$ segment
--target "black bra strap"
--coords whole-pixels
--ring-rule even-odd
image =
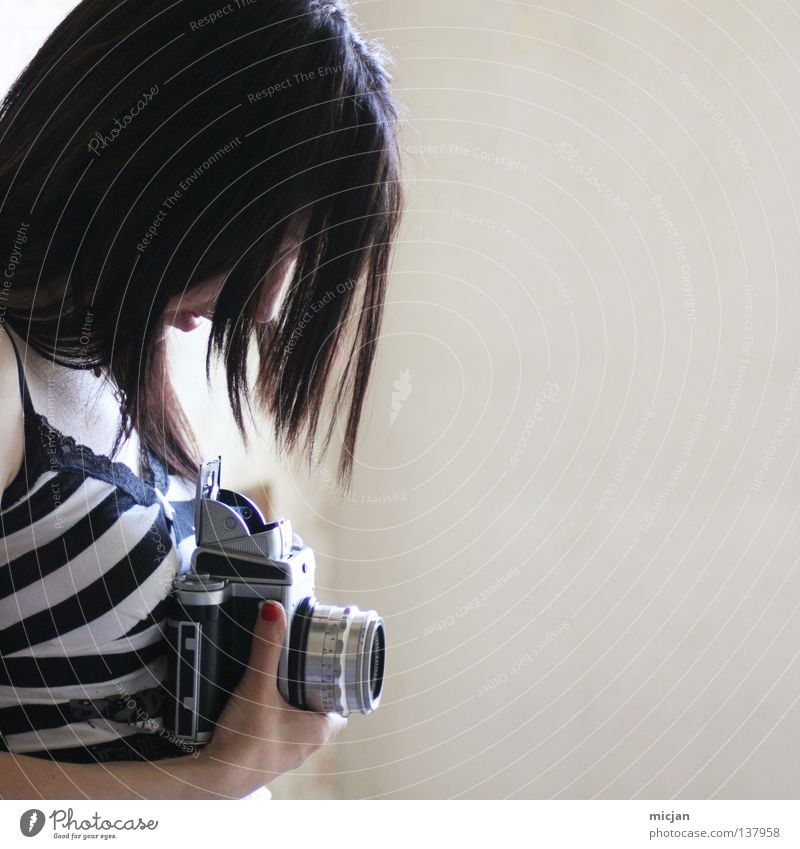
[[[14,340],[11,332],[6,328],[6,334],[11,342],[16,357],[20,392],[23,403],[23,409],[26,417],[33,415],[34,411],[33,405],[30,396],[18,347]]]

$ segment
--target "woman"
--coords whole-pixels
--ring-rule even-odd
[[[215,3],[84,0],[58,27],[9,91],[0,112],[0,229],[7,253],[0,296],[1,427],[8,436],[0,445],[0,798],[239,798],[301,762],[342,728],[344,719],[295,710],[280,698],[274,678],[286,621],[282,607],[268,602],[255,626],[250,668],[224,710],[211,743],[191,757],[157,727],[167,663],[162,627],[173,577],[187,565],[193,542],[190,505],[200,456],[167,377],[166,342],[171,328],[186,332],[211,319],[206,371],[213,355],[223,358],[231,407],[241,432],[253,398],[273,420],[276,438],[285,450],[328,445],[339,412],[345,420],[340,479],[349,480],[360,415],[380,325],[389,255],[401,208],[395,111],[380,51],[359,37],[342,3],[313,0]],[[323,407],[331,416],[321,429]]]

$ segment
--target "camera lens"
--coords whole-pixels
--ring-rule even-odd
[[[331,712],[346,716],[353,712],[368,713],[378,707],[382,691],[385,660],[385,632],[382,620],[374,610],[364,611],[353,605],[344,607],[317,603],[314,598],[306,598],[295,612],[290,640],[288,688],[291,702],[299,707],[320,712]]]
[[[376,627],[370,661],[370,687],[372,694],[373,701],[380,699],[383,681],[385,658],[385,635],[383,625],[380,624]]]

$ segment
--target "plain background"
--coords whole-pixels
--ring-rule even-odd
[[[797,798],[800,787],[800,710],[797,456],[800,449],[800,340],[797,332],[800,219],[794,197],[800,182],[800,2],[560,0],[547,4],[493,0],[372,0],[353,7],[368,34],[380,38],[394,57],[395,88],[405,110],[403,131],[409,197],[352,491],[343,498],[333,485],[333,459],[309,476],[278,461],[264,435],[243,451],[217,392],[209,396],[202,380],[203,333],[178,341],[181,391],[210,453],[224,453],[226,486],[257,492],[265,487],[318,555],[320,599],[351,601],[384,614],[391,647],[383,706],[370,718],[353,717],[345,734],[297,773],[274,783],[275,796],[429,798]],[[6,86],[71,2],[4,2],[0,81]]]

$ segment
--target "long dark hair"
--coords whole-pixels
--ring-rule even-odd
[[[50,36],[10,89],[0,107],[0,230],[5,245],[14,245],[12,273],[0,295],[5,320],[40,354],[71,368],[104,368],[121,392],[121,418],[114,451],[135,426],[143,445],[164,460],[171,472],[194,477],[199,459],[192,431],[169,383],[163,327],[166,302],[211,278],[227,274],[214,312],[206,361],[207,375],[214,355],[223,356],[232,411],[243,437],[253,382],[261,409],[271,415],[279,445],[289,451],[301,443],[311,457],[327,400],[333,401],[323,446],[328,447],[340,412],[346,413],[339,473],[342,482],[350,479],[359,419],[379,335],[390,251],[402,208],[396,114],[382,49],[359,36],[345,6],[337,0],[234,0],[226,6],[197,0],[83,0]],[[289,237],[299,238],[301,248],[287,295],[274,323],[258,323],[270,275]],[[248,373],[248,354],[255,344],[259,357],[255,382]]]

